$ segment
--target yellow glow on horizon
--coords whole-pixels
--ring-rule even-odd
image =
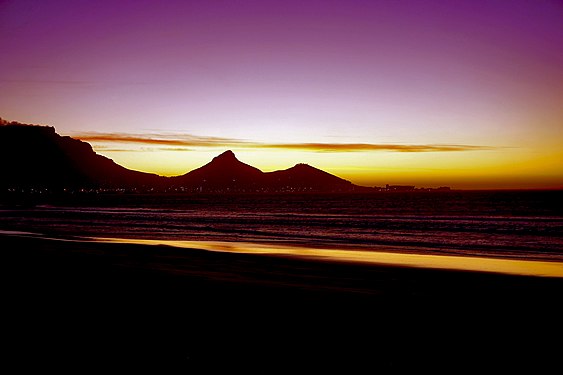
[[[563,188],[563,147],[557,147],[558,141],[540,150],[536,148],[500,148],[489,150],[449,152],[316,152],[297,150],[263,149],[257,148],[232,148],[239,160],[256,167],[265,172],[287,169],[298,163],[306,163],[362,186],[383,186],[387,184],[401,184],[425,187],[449,186],[456,188]],[[206,164],[226,149],[222,147],[193,148],[184,150],[155,148],[134,148],[115,151],[102,147],[98,149],[94,146],[97,152],[110,158],[126,168],[168,176],[181,175]]]

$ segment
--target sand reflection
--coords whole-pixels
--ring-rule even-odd
[[[563,277],[563,263],[559,262],[513,259],[500,259],[483,257],[467,256],[412,254],[364,250],[332,249],[297,246],[285,244],[266,244],[243,242],[200,241],[153,240],[143,239],[104,238],[95,238],[99,242],[122,243],[152,245],[163,245],[193,249],[199,249],[218,252],[295,256],[323,260],[344,261],[388,265],[444,269],[491,272],[522,275],[554,277]]]

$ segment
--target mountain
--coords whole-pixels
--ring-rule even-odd
[[[73,190],[84,188],[127,189],[190,192],[344,192],[370,190],[306,164],[298,164],[286,170],[265,173],[254,167],[239,161],[233,152],[229,150],[216,157],[207,164],[180,176],[166,177],[131,170],[117,164],[112,160],[94,152],[90,144],[67,136],[59,136],[53,127],[23,124],[12,122],[0,121],[0,189],[16,188],[29,189],[60,189],[67,188]]]
[[[343,191],[352,191],[362,189],[348,181],[306,164],[298,164],[291,168],[284,170],[265,173],[258,169],[238,160],[233,152],[228,150],[215,158],[209,163],[184,175],[170,178],[174,188],[186,191],[211,192],[272,192]]]
[[[346,192],[360,189],[349,181],[343,179],[311,166],[306,164],[300,163],[291,168],[284,170],[271,172],[266,174],[266,184],[271,190],[280,191],[330,191],[334,192],[341,191]]]
[[[9,123],[0,126],[0,187],[43,188],[125,188],[163,185],[163,177],[152,174],[130,170],[117,164],[110,159],[95,153],[90,144],[65,136],[59,136],[53,127],[33,125],[25,125],[17,123]]]
[[[240,162],[236,157],[232,151],[229,150],[214,158],[207,164],[184,175],[170,178],[173,186],[195,191],[205,191],[209,192],[216,191],[258,191],[262,187],[264,179],[264,173],[258,169],[247,164]]]

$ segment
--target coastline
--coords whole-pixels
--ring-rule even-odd
[[[383,266],[412,267],[461,271],[487,272],[528,276],[557,277],[563,277],[563,262],[517,259],[510,257],[473,256],[469,255],[461,256],[430,254],[420,254],[421,249],[417,252],[401,250],[394,251],[375,249],[366,247],[360,248],[336,246],[326,247],[314,247],[288,243],[265,243],[214,241],[151,240],[145,239],[119,238],[92,238],[94,242],[151,245],[155,246],[160,245],[180,248],[244,254],[273,255],[304,258],[318,261],[322,260],[338,262],[348,262]]]
[[[444,370],[459,366],[474,369],[539,368],[555,364],[555,349],[546,340],[561,329],[559,300],[563,287],[562,278],[524,276],[479,272],[431,269],[390,265],[332,261],[267,254],[260,255],[178,248],[155,245],[70,241],[1,234],[0,239],[4,261],[4,292],[10,326],[6,340],[11,343],[9,358],[23,358],[22,364],[42,363],[44,367],[101,368],[114,364],[123,369],[144,368],[210,371],[221,368],[249,370],[272,366],[290,369],[306,366],[310,369],[342,367],[348,369],[370,366],[385,370]]]

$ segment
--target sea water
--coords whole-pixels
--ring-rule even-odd
[[[453,191],[449,192],[413,192],[357,194],[239,194],[218,195],[136,194],[87,194],[47,198],[33,206],[17,207],[5,203],[0,206],[0,231],[27,231],[59,236],[75,236],[99,238],[123,238],[170,241],[210,241],[285,244],[321,249],[344,248],[423,254],[478,256],[555,261],[563,261],[563,191]]]

